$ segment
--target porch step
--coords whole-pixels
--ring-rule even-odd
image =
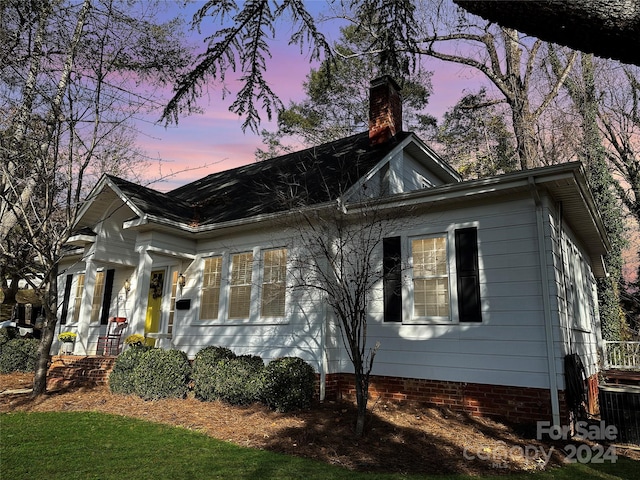
[[[64,355],[62,356],[53,356],[50,364],[48,375],[49,383],[56,385],[59,383],[66,385],[106,385],[108,382],[108,377],[113,368],[116,358],[112,357]]]

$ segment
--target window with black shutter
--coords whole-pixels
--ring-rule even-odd
[[[459,322],[482,322],[480,291],[478,257],[477,228],[473,227],[455,230],[456,267]]]
[[[384,322],[402,322],[402,300],[401,237],[390,237],[383,239],[383,282],[384,304]]]
[[[110,308],[114,277],[115,269],[110,269],[106,271],[106,274],[104,292],[101,312],[100,321],[100,325],[107,325],[108,323],[109,312]]]
[[[61,325],[65,325],[67,320],[68,310],[71,290],[73,278],[73,274],[68,274],[66,277],[63,301],[60,322]]]

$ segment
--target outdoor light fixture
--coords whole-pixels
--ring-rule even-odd
[[[129,294],[131,287],[130,280],[128,279],[126,279],[124,283],[124,287],[125,293]]]
[[[186,283],[186,278],[184,274],[182,273],[180,273],[178,277],[178,284],[181,289],[183,289]]]

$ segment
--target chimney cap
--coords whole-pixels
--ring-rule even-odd
[[[395,80],[389,75],[385,74],[370,81],[370,86],[371,88],[379,86],[385,84],[390,84],[396,91],[400,91],[401,88]]]

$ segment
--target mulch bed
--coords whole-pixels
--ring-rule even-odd
[[[202,402],[193,398],[145,401],[136,396],[111,394],[106,386],[87,387],[51,383],[46,396],[32,400],[27,392],[33,378],[31,374],[0,375],[0,412],[23,411],[95,411],[132,417],[186,428],[242,446],[268,450],[309,458],[355,470],[415,474],[436,474],[459,473],[482,475],[534,471],[559,465],[564,460],[561,448],[555,446],[551,461],[546,466],[542,455],[523,454],[525,447],[549,450],[551,445],[535,440],[535,431],[522,432],[493,420],[478,418],[424,405],[371,401],[365,437],[354,437],[355,406],[349,402],[327,402],[314,404],[311,409],[287,414],[274,412],[261,405],[232,406],[219,402]],[[640,459],[638,452],[630,451],[631,455]]]

